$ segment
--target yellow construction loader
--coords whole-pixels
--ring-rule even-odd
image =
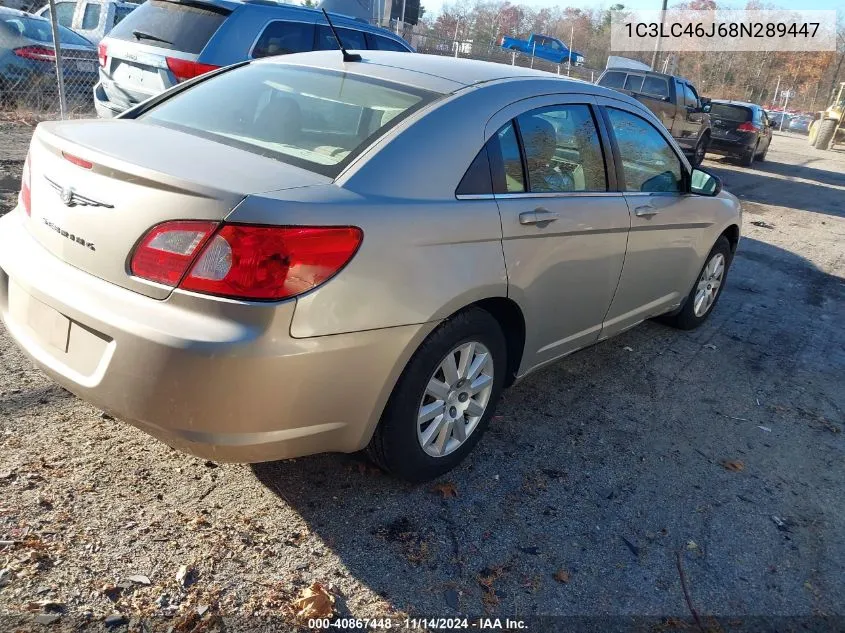
[[[825,150],[830,149],[837,143],[845,144],[845,82],[841,82],[838,92],[829,107],[825,110],[816,114],[816,117],[809,129],[809,144],[817,148]]]

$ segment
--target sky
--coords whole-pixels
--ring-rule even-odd
[[[659,10],[661,6],[661,0],[612,0],[605,2],[578,0],[510,0],[515,4],[522,4],[537,9],[561,6],[572,6],[582,8],[590,8],[607,7],[618,2],[622,4],[627,8],[636,10],[653,9]],[[845,13],[845,0],[794,0],[790,2],[772,2],[772,4],[780,5],[787,9],[806,10],[837,10],[841,13]],[[427,15],[437,15],[443,6],[444,0],[421,0],[421,4],[425,7]],[[743,8],[746,2],[726,3],[719,2],[719,7],[728,8],[733,4],[737,8]],[[675,3],[670,0],[669,6]],[[447,4],[450,0],[445,0]]]

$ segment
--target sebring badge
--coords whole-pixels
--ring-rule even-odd
[[[68,207],[83,206],[109,208],[113,208],[113,205],[98,201],[79,194],[70,186],[64,187],[53,181],[45,177],[48,183],[55,189],[63,203]]]

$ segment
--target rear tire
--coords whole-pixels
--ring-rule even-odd
[[[454,468],[468,455],[484,433],[502,392],[507,366],[506,340],[499,324],[493,316],[479,308],[470,308],[453,316],[439,326],[421,345],[406,366],[391,395],[366,452],[379,467],[400,478],[413,482],[424,482],[435,478]],[[450,355],[457,373],[449,377],[442,369],[448,365]],[[471,370],[476,362],[480,366],[474,379]],[[440,384],[444,386],[442,395],[434,396],[440,389]],[[485,386],[474,392],[483,380]],[[438,386],[432,391],[432,383]]]
[[[708,319],[720,297],[726,281],[733,254],[730,243],[725,236],[720,236],[708,255],[704,265],[687,297],[683,306],[677,313],[661,317],[660,321],[673,327],[684,330],[691,330],[700,326]],[[717,277],[719,282],[713,293],[711,288]],[[720,274],[717,269],[720,262],[721,268]]]
[[[756,144],[755,147],[747,154],[742,157],[740,162],[742,166],[747,167],[752,167],[754,163],[758,147]]]
[[[817,149],[828,150],[833,139],[837,125],[837,121],[830,119],[826,119],[818,122],[818,131],[814,145]]]

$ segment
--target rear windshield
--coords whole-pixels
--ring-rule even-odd
[[[711,116],[719,119],[741,123],[752,120],[752,113],[750,109],[741,106],[713,103],[711,105]]]
[[[0,23],[13,34],[41,43],[52,44],[53,40],[50,20],[17,16],[0,16]],[[60,44],[83,46],[93,48],[91,42],[66,27],[59,26]]]
[[[127,41],[139,42],[165,49],[197,54],[202,50],[231,12],[227,9],[196,1],[182,1],[148,0],[120,21],[109,34],[110,38]]]
[[[403,85],[385,82],[358,75],[272,63],[254,63],[233,69],[175,95],[140,116],[141,120],[205,137],[229,145],[296,165],[333,178],[357,155],[398,122],[436,98],[438,94]]]

